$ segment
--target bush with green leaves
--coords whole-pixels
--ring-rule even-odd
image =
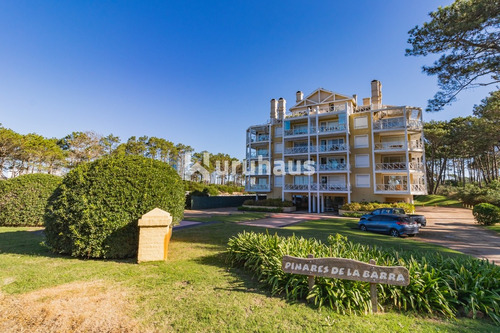
[[[265,208],[267,207],[254,206],[250,207],[246,206],[241,206],[237,208],[240,211],[262,212],[266,212],[279,213],[283,212],[283,208],[279,207],[271,207]]]
[[[56,191],[48,204],[45,216],[46,236],[46,243],[54,252],[68,254],[73,256],[93,258],[119,258],[132,257],[137,254],[138,238],[138,218],[156,207],[171,213],[174,225],[182,219],[184,206],[184,186],[176,171],[166,163],[138,156],[129,156],[105,157],[90,163],[80,164],[65,176],[61,185]]]
[[[500,181],[493,181],[488,184],[481,186],[474,184],[466,184],[465,187],[460,187],[457,191],[456,197],[464,203],[468,205],[476,205],[482,203],[489,203],[500,207]]]
[[[42,226],[44,212],[49,198],[62,181],[62,177],[46,174],[28,174],[5,180],[0,180],[0,226]]]
[[[243,205],[254,206],[258,206],[277,207],[293,207],[293,202],[289,201],[284,201],[281,199],[266,199],[262,200],[248,200],[244,201]]]
[[[415,209],[414,205],[409,203],[389,203],[367,202],[351,202],[353,203],[344,204],[341,209],[351,211],[371,211],[380,208],[403,208],[407,214],[414,213]]]
[[[500,222],[500,208],[494,205],[487,203],[481,203],[473,207],[473,213],[474,217],[479,224],[486,225],[493,225]]]
[[[390,307],[398,309],[440,314],[450,317],[462,314],[476,316],[481,313],[493,320],[496,324],[500,325],[500,267],[486,261],[465,256],[457,257],[444,257],[438,254],[412,251],[404,252],[383,249],[349,241],[345,236],[338,235],[328,237],[328,245],[316,240],[293,236],[288,237],[250,232],[243,232],[229,239],[228,246],[228,259],[232,265],[242,267],[254,273],[261,282],[270,289],[273,295],[282,295],[288,300],[294,301],[308,299],[318,306],[329,307],[342,314],[357,313],[367,313],[371,310],[370,293],[370,284],[365,282],[316,277],[313,289],[308,290],[308,276],[284,273],[282,269],[282,259],[284,255],[306,258],[311,253],[317,258],[324,257],[332,257],[352,259],[364,262],[375,259],[377,265],[388,266],[404,266],[409,270],[410,282],[409,286],[400,286],[377,284],[379,307]]]

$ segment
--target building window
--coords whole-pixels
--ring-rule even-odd
[[[283,176],[274,176],[274,186],[277,187],[282,187],[283,181]]]
[[[354,118],[354,128],[357,129],[368,128],[368,119],[365,115],[365,117],[360,117]]]
[[[356,135],[354,138],[354,148],[365,148],[369,147],[368,140],[368,135]]]
[[[275,137],[282,137],[283,132],[283,128],[281,127],[277,127],[275,130]]]
[[[369,167],[369,155],[367,154],[359,154],[355,155],[355,167],[358,168]]]
[[[356,187],[361,187],[365,188],[370,187],[370,175],[366,174],[358,174],[360,175],[356,175]]]
[[[283,144],[281,143],[275,143],[275,149],[274,153],[282,153],[283,151]]]

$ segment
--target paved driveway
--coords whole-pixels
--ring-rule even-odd
[[[474,219],[471,210],[459,208],[429,207],[417,207],[415,213],[425,215],[427,219],[427,226],[421,229],[416,239],[444,246],[476,257],[491,260],[500,266],[500,236],[496,233],[492,231],[484,229],[477,224]]]

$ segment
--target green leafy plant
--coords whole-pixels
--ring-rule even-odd
[[[375,209],[382,208],[403,208],[407,214],[413,213],[415,209],[413,204],[407,203],[388,203],[368,202],[364,202],[360,203],[356,202],[353,202],[348,204],[344,204],[341,209],[351,211],[371,211]]]
[[[493,225],[500,222],[500,208],[494,205],[487,203],[481,203],[473,207],[473,213],[474,217],[479,224],[486,225]]]
[[[373,258],[378,266],[404,266],[409,269],[410,281],[409,286],[377,285],[379,306],[434,314],[438,313],[451,318],[463,312],[476,316],[480,312],[493,320],[496,324],[500,325],[499,297],[500,293],[500,267],[488,262],[469,257],[445,258],[434,253],[401,252],[383,249],[349,241],[346,237],[338,234],[328,236],[328,245],[314,239],[307,239],[300,237],[282,237],[274,235],[243,232],[229,239],[228,246],[228,259],[232,265],[242,267],[254,273],[261,282],[270,289],[273,295],[283,295],[286,299],[294,301],[308,299],[318,306],[328,307],[342,314],[355,313],[368,313],[371,309],[369,284],[362,282],[316,277],[313,289],[308,289],[307,276],[284,273],[281,267],[281,262],[284,254],[304,258],[311,253],[316,257],[335,257],[351,259],[366,262]]]
[[[280,199],[265,199],[263,200],[248,200],[244,201],[244,205],[255,206],[259,206],[278,207],[291,207],[293,206],[293,202],[289,201],[283,201]]]
[[[135,256],[137,251],[138,232],[137,221],[144,214],[157,207],[171,213],[174,225],[182,219],[184,206],[184,188],[181,180],[175,170],[166,163],[138,156],[116,156],[103,158],[90,163],[81,164],[68,173],[48,204],[45,216],[46,236],[46,243],[53,251],[80,257],[103,258],[122,258]]]
[[[57,176],[46,174],[28,174],[5,180],[0,180],[0,226],[43,226],[43,215],[49,198],[57,187],[61,182],[62,178]]]

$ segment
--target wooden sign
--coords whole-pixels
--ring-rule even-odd
[[[284,256],[282,262],[282,268],[284,272],[288,273],[312,276],[317,276],[375,283],[405,286],[409,284],[409,274],[407,268],[400,266],[379,266],[350,259],[338,258],[301,258],[289,256]]]

